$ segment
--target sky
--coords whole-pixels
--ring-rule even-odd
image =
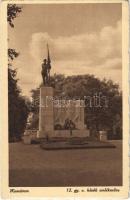
[[[41,66],[43,59],[47,57],[47,42],[49,46],[52,67],[51,74],[58,73],[68,75],[88,74],[92,74],[101,79],[105,78],[110,79],[117,83],[121,86],[122,82],[122,32],[121,34],[122,26],[122,15],[121,4],[117,3],[113,4],[109,3],[84,3],[80,4],[77,3],[73,4],[42,4],[40,5],[22,4],[22,11],[14,21],[14,28],[8,27],[9,48],[15,48],[20,53],[19,57],[14,60],[13,63],[14,68],[17,68],[17,74],[19,86],[22,90],[23,95],[30,96],[30,91],[38,87],[42,80],[41,73]]]

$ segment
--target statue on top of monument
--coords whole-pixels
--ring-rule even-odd
[[[48,86],[50,82],[50,75],[51,65],[51,61],[50,57],[48,43],[47,45],[48,55],[47,59],[44,59],[42,65],[42,71],[41,72],[43,80],[43,84],[46,86]]]

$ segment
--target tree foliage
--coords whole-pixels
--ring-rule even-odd
[[[22,10],[23,9],[15,4],[8,4],[7,11],[7,20],[10,26],[13,28],[14,26],[13,20],[15,19]]]

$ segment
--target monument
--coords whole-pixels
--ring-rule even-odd
[[[40,98],[39,119],[39,130],[37,136],[38,138],[51,137],[70,137],[70,135],[76,137],[85,137],[89,136],[89,130],[87,130],[85,125],[84,122],[84,109],[83,102],[80,100],[55,100],[54,95],[54,89],[50,84],[50,78],[51,62],[48,44],[47,46],[47,50],[48,52],[47,59],[44,59],[42,65],[42,71],[41,71],[43,82],[42,86],[40,88]]]
[[[53,97],[53,88],[49,86],[50,84],[50,77],[51,61],[50,59],[49,48],[47,44],[48,55],[47,59],[44,59],[42,65],[42,71],[41,71],[43,82],[42,86],[40,88],[40,100],[39,117],[39,126],[38,137],[42,138],[43,137],[44,137],[54,130],[54,118],[53,107],[53,103],[50,101],[47,102],[47,104],[46,106],[45,103],[47,101],[47,97]]]

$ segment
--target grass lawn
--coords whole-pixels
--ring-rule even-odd
[[[52,186],[56,187],[65,186],[122,186],[122,141],[112,141],[112,143],[116,145],[116,148],[109,149],[80,149],[60,150],[56,151],[52,150],[47,151],[40,148],[39,145],[26,145],[22,143],[9,143],[9,187],[43,187]]]

